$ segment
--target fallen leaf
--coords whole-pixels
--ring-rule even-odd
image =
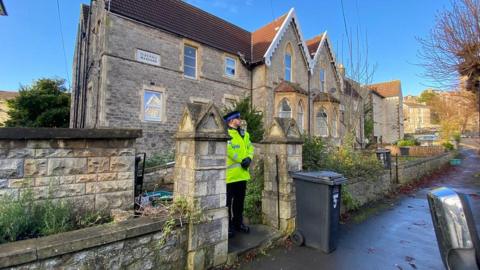
[[[373,248],[368,248],[368,253],[371,254],[375,253],[376,250]]]
[[[410,263],[411,262],[415,261],[415,258],[409,256],[405,256],[405,260]]]
[[[394,265],[398,268],[396,269],[403,270],[403,268],[399,265],[397,264]]]

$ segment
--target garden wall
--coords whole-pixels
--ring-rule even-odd
[[[135,158],[134,141],[141,136],[141,130],[115,129],[93,129],[1,128],[0,133],[0,196],[9,195],[16,197],[31,190],[33,194],[34,200],[53,199],[61,198],[71,201],[76,209],[83,209],[103,211],[108,211],[112,209],[133,209],[134,166]]]
[[[409,156],[420,157],[430,157],[434,156],[439,155],[445,152],[445,150],[443,146],[410,146],[409,149]],[[400,150],[398,146],[386,146],[385,148],[389,149],[391,152],[391,156],[397,155],[401,156]]]
[[[139,218],[114,224],[108,224],[50,236],[0,245],[0,268],[19,269],[173,269],[186,269],[187,236],[186,229],[177,228],[166,240],[165,245],[160,245],[164,221],[146,218]]]
[[[398,180],[396,177],[396,168],[394,163],[392,163],[392,171],[386,169],[384,173],[375,179],[366,179],[360,178],[348,179],[347,183],[344,187],[353,198],[359,203],[358,207],[367,203],[381,199],[388,193],[393,190],[399,185],[403,185],[414,181],[428,175],[446,165],[453,156],[454,152],[449,152],[434,156],[406,162],[398,165]]]

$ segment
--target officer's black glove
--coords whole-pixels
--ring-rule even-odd
[[[251,158],[247,157],[248,158],[243,159],[241,163],[241,167],[245,169],[246,169],[250,166],[251,162]]]

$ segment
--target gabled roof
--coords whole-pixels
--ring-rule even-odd
[[[8,15],[4,5],[3,2],[3,0],[0,0],[0,16],[6,16]]]
[[[252,33],[252,61],[253,63],[262,61],[265,54],[283,23],[288,14],[285,14],[266,25],[260,28]]]
[[[309,93],[301,87],[298,83],[294,83],[286,81],[282,81],[274,90],[276,92],[294,92],[306,95]]]
[[[331,94],[329,93],[325,93],[321,92],[323,93],[318,93],[313,100],[313,102],[327,102],[336,103],[340,104],[340,101]]]
[[[351,96],[358,99],[359,98],[361,99],[362,97],[361,96],[355,88],[354,85],[354,83],[356,83],[349,79],[345,79],[347,80],[344,80],[345,88],[344,86],[345,91],[344,94],[348,96]]]
[[[271,58],[281,41],[289,25],[292,23],[295,25],[302,49],[304,58],[306,62],[308,68],[310,68],[310,61],[311,59],[309,55],[308,48],[303,37],[303,36],[294,8],[291,8],[275,35],[263,57],[266,65],[270,66],[271,62]]]
[[[251,33],[222,19],[193,6],[183,1],[177,0],[115,0],[109,2],[109,7],[111,12],[133,19],[163,30],[206,44],[210,46],[236,55],[239,52],[243,54],[246,59],[251,59]]]
[[[208,13],[181,0],[116,0],[108,2],[107,8],[113,13],[147,24],[151,26],[210,46],[236,55],[240,53],[248,62],[253,63],[264,62],[268,67],[271,63],[271,58],[281,41],[286,31],[291,24],[295,26],[302,49],[302,50],[308,69],[311,65],[311,59],[309,51],[302,34],[295,11],[293,8],[287,13],[255,31],[251,32],[245,30],[220,18]]]
[[[307,40],[306,43],[308,47],[310,55],[313,58],[315,55],[318,49],[320,44],[325,37],[326,36],[326,32],[316,36],[311,39]]]
[[[369,89],[373,90],[379,94],[384,97],[389,97],[400,96],[401,92],[401,81],[399,80],[394,80],[392,81],[374,84],[368,86]]]

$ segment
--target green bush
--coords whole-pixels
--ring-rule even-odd
[[[401,147],[412,146],[416,146],[421,144],[417,141],[413,139],[402,139],[404,140],[400,140],[397,142],[397,146]]]
[[[247,182],[247,187],[245,199],[245,206],[244,212],[245,216],[249,219],[250,224],[258,224],[262,222],[262,193],[264,186],[264,165],[263,160],[259,160],[256,165],[253,172],[252,179]]]
[[[444,142],[442,145],[446,150],[450,151],[454,150],[454,145],[452,143],[448,142]]]
[[[6,195],[0,198],[0,243],[11,242],[31,238],[50,235],[90,226],[110,221],[110,218],[93,211],[87,211],[80,213],[76,216],[71,203],[64,201],[48,199],[44,201],[33,201],[33,195],[31,190],[22,193],[18,199],[11,196]],[[90,217],[95,217],[95,219],[90,219]]]
[[[374,153],[363,153],[354,149],[354,138],[352,134],[345,136],[344,143],[339,147],[334,147],[330,146],[320,138],[316,137],[304,137],[303,158],[303,170],[327,170],[336,172],[341,174],[348,178],[362,177],[368,179],[375,178],[383,172],[383,167]]]
[[[458,132],[454,132],[454,134],[452,136],[453,140],[457,142],[458,144],[461,140],[461,136],[460,132],[456,131]]]
[[[251,141],[255,143],[260,142],[263,138],[264,130],[263,121],[263,117],[262,112],[257,110],[255,107],[251,108],[251,102],[249,96],[235,103],[233,107],[227,107],[223,109],[223,114],[227,114],[228,112],[235,111],[239,111],[241,115],[241,118],[247,122],[247,129],[250,135]]]
[[[150,157],[147,157],[145,161],[145,167],[148,168],[154,167],[157,166],[164,165],[169,162],[171,162],[175,160],[175,157],[174,152],[167,152],[163,153],[158,153],[154,154]]]

